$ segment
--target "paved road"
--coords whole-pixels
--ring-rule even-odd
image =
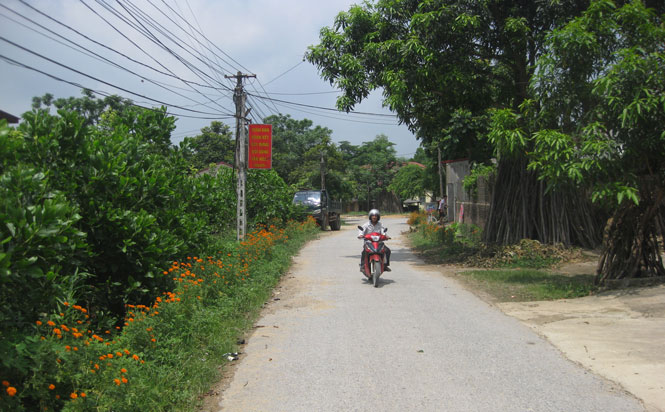
[[[404,246],[401,233],[408,229],[403,218],[383,218],[392,239],[393,272],[385,274],[378,289],[363,280],[357,268],[361,243],[355,237],[355,221],[349,219],[340,232],[325,232],[319,240],[309,243],[296,258],[292,271],[257,325],[245,348],[234,376],[222,394],[222,399],[205,410],[230,412],[315,411],[521,411],[551,411],[618,412],[645,411],[640,403],[617,387],[571,362],[546,341],[518,321],[489,306],[448,279],[430,271]]]

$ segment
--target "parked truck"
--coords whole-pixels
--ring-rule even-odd
[[[305,207],[306,213],[312,216],[317,222],[323,231],[329,226],[331,230],[336,231],[341,229],[341,220],[342,202],[332,200],[325,189],[321,190],[315,189],[307,189],[301,190],[295,193],[293,201],[294,204],[299,204]]]

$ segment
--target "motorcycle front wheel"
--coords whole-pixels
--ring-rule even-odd
[[[372,261],[372,271],[373,283],[374,287],[378,286],[379,277],[381,273],[381,263],[377,261]]]

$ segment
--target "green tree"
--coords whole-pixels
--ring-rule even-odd
[[[313,127],[313,121],[306,119],[300,120],[296,120],[287,115],[271,115],[264,119],[264,123],[272,125],[273,141],[273,145],[272,149],[273,155],[273,169],[290,185],[301,183],[302,176],[308,172],[303,170],[302,160],[306,153],[316,146],[327,140],[328,142],[332,133],[330,129],[324,127],[318,126]],[[320,170],[317,165],[316,170]]]
[[[230,164],[234,164],[235,146],[235,141],[232,137],[232,133],[229,126],[219,121],[213,121],[210,125],[201,129],[201,133],[194,137],[188,137],[184,138],[180,145],[183,154],[191,163],[194,168],[198,170],[208,167],[211,163],[225,162]]]
[[[357,148],[356,155],[353,161],[352,174],[357,186],[357,195],[360,202],[366,204],[368,208],[375,207],[384,208],[380,201],[381,195],[386,193],[396,171],[397,160],[395,154],[394,143],[390,142],[387,136],[382,134],[376,136],[373,140],[364,142]]]
[[[33,110],[45,109],[49,110],[52,105],[57,110],[64,109],[68,111],[74,111],[80,114],[85,120],[85,124],[91,124],[98,123],[101,119],[101,114],[110,109],[116,112],[122,112],[126,108],[133,105],[132,101],[116,95],[107,96],[99,100],[92,91],[88,89],[81,89],[82,97],[54,98],[53,94],[47,93],[40,97],[33,97],[32,102],[32,106]]]
[[[302,187],[321,188],[322,181],[321,174],[324,173],[325,187],[333,199],[338,200],[351,200],[354,196],[354,185],[347,172],[347,168],[348,162],[344,160],[342,153],[329,137],[324,137],[320,143],[312,147],[303,154],[299,167],[292,172],[291,176],[296,187]]]
[[[548,42],[548,53],[539,61],[538,72],[533,84],[538,101],[525,107],[520,116],[529,118],[531,135],[524,135],[534,143],[530,166],[553,185],[571,185],[590,188],[593,199],[615,210],[607,226],[603,252],[598,269],[598,281],[632,277],[665,276],[659,240],[665,235],[665,131],[665,48],[665,3],[652,2],[656,9],[648,9],[642,1],[618,2],[594,0],[585,13],[562,28],[553,32]]]
[[[411,198],[417,198],[423,195],[425,190],[424,186],[425,178],[425,170],[423,167],[413,164],[407,164],[406,166],[400,167],[389,186],[389,190],[390,190],[403,200]]]
[[[310,47],[306,59],[318,67],[322,76],[344,92],[337,100],[339,109],[350,110],[373,90],[380,87],[384,90],[385,103],[424,142],[440,145],[444,159],[467,158],[480,163],[487,161],[492,149],[499,155],[497,183],[488,224],[490,229],[484,232],[487,241],[511,243],[525,237],[554,242],[594,244],[600,238],[593,226],[572,221],[547,219],[541,216],[555,215],[563,207],[574,207],[584,213],[591,213],[576,193],[547,194],[535,174],[527,171],[525,152],[500,153],[499,139],[488,140],[484,138],[490,126],[489,111],[496,108],[517,108],[530,96],[528,87],[538,57],[542,54],[546,34],[582,12],[588,4],[588,0],[576,0],[516,2],[509,0],[478,1],[458,0],[413,1],[407,0],[380,0],[375,3],[364,3],[338,15],[332,28],[321,29],[320,44]]]

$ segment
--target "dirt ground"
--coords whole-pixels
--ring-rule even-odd
[[[456,275],[459,271],[471,269],[441,265],[439,269],[443,275],[455,278],[464,286],[508,315],[519,320],[547,339],[570,360],[599,375],[620,385],[642,401],[646,409],[651,412],[665,412],[665,285],[646,287],[636,287],[603,292],[582,298],[531,302],[496,302],[489,296],[475,290]],[[585,261],[564,265],[555,271],[564,274],[591,274],[595,272],[596,261]]]

